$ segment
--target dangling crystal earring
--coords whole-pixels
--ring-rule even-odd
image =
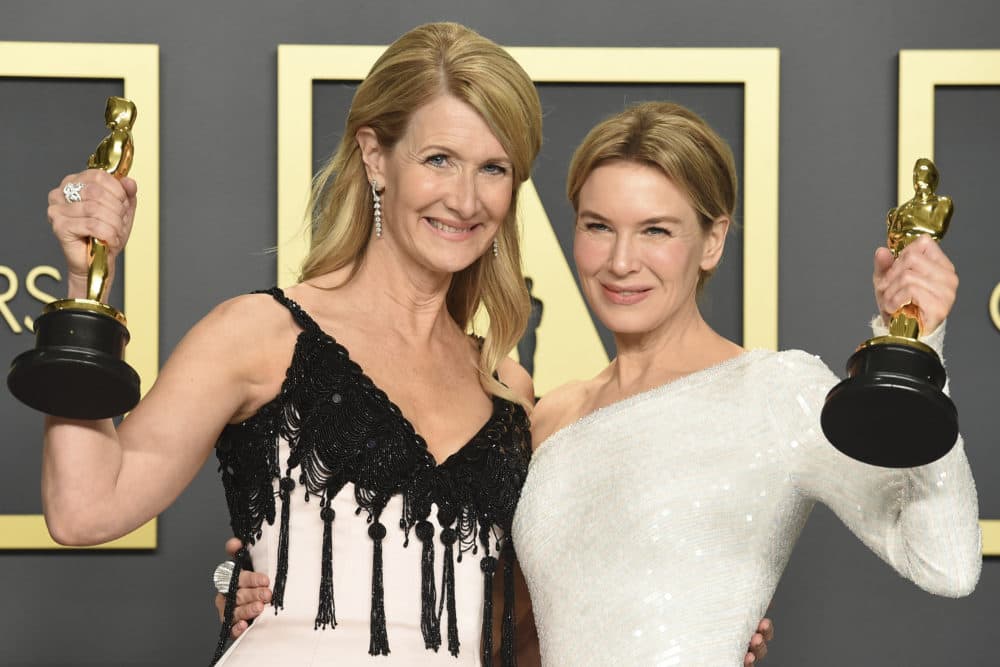
[[[497,238],[494,238],[492,244],[493,257],[497,257],[499,256],[499,252],[498,243],[496,239]]]
[[[380,239],[382,236],[382,227],[381,200],[377,188],[377,181],[373,179],[370,182],[372,191],[373,199],[374,227],[375,236]]]

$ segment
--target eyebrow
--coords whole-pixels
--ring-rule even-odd
[[[419,149],[418,152],[423,153],[427,151],[437,151],[453,155],[457,155],[458,153],[455,148],[437,144],[430,144]],[[480,164],[502,163],[513,166],[512,160],[506,156],[487,157]]]
[[[640,221],[639,224],[643,226],[647,226],[666,223],[682,224],[683,221],[678,217],[669,215],[656,216]],[[586,217],[601,222],[610,222],[612,221],[596,212],[586,209],[581,211],[578,215],[582,218]]]

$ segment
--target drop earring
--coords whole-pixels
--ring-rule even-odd
[[[382,226],[381,199],[377,187],[377,181],[373,179],[370,182],[372,191],[373,201],[374,232],[376,237],[380,239],[382,236]]]
[[[494,258],[499,256],[499,249],[497,240],[494,237],[492,244],[492,250]]]

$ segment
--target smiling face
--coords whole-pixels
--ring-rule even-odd
[[[721,217],[704,228],[686,193],[659,169],[639,162],[615,160],[600,165],[591,171],[579,192],[574,247],[574,255],[584,294],[597,317],[615,334],[650,334],[665,326],[682,325],[691,317],[698,317],[696,295],[700,272],[713,270],[720,259],[729,220]]]
[[[504,149],[481,116],[469,105],[450,95],[441,95],[414,112],[403,136],[391,150],[382,149],[371,129],[363,128],[357,134],[369,175],[377,181],[382,194],[384,236],[379,242],[425,269],[433,272],[454,273],[469,266],[489,250],[493,239],[510,208],[514,189],[512,164]]]

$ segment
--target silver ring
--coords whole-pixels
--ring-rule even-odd
[[[82,191],[85,186],[83,183],[75,182],[70,182],[63,189],[63,193],[67,203],[77,203],[82,201]]]
[[[215,568],[213,575],[213,582],[215,587],[218,592],[224,595],[228,593],[230,583],[235,566],[234,561],[224,561]]]

